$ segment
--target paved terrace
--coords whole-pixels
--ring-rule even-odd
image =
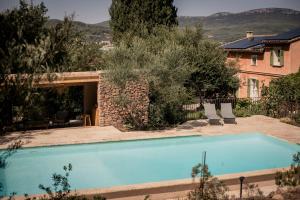
[[[176,128],[159,131],[144,131],[122,132],[112,127],[85,127],[66,128],[42,130],[23,132],[14,132],[0,138],[0,149],[6,148],[10,143],[16,140],[22,140],[24,144],[23,147],[49,146],[54,145],[74,144],[85,143],[91,143],[109,141],[115,141],[139,139],[144,139],[164,137],[184,136],[193,135],[211,135],[236,134],[254,132],[258,132],[274,136],[288,141],[294,143],[300,143],[300,127],[298,127],[279,122],[279,120],[264,116],[257,115],[255,116],[244,118],[237,118],[237,124],[213,125],[208,125],[206,120],[197,120],[184,123]]]

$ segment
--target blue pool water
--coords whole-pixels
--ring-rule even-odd
[[[7,195],[12,192],[16,192],[20,195],[25,193],[30,194],[39,193],[43,192],[38,187],[39,183],[47,186],[51,185],[51,176],[54,172],[63,173],[62,166],[71,163],[73,167],[70,177],[70,183],[73,189],[97,188],[151,182],[189,178],[191,173],[191,168],[202,161],[202,152],[207,151],[207,162],[213,175],[217,175],[290,166],[292,159],[292,155],[300,150],[300,146],[257,133],[246,134],[217,136],[197,136],[133,141],[90,144],[20,149],[19,151],[8,159],[8,166],[4,169],[0,169],[0,181],[3,187],[2,195]]]

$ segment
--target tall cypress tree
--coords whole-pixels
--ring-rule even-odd
[[[113,0],[109,11],[111,18],[110,25],[113,32],[113,37],[116,42],[125,34],[143,36],[151,33],[155,27],[162,25],[163,26],[171,27],[178,24],[177,17],[177,8],[173,4],[174,0]]]

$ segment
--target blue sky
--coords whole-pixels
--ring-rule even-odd
[[[193,16],[205,16],[219,12],[239,12],[259,8],[275,7],[280,8],[290,8],[300,10],[300,0],[174,0],[175,5],[178,9],[178,15]],[[48,14],[50,18],[61,19],[67,14],[68,15],[75,13],[75,20],[82,21],[86,23],[96,23],[104,21],[109,19],[108,9],[111,3],[111,0],[43,0],[48,9]],[[4,10],[8,8],[14,7],[18,4],[19,0],[0,0],[0,11]],[[31,0],[35,3],[41,2],[41,0]]]

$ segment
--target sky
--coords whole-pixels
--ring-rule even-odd
[[[253,9],[274,7],[281,8],[288,8],[295,9],[300,11],[300,0],[174,0],[174,4],[178,9],[178,16],[207,16],[219,12],[231,12],[235,13]],[[109,20],[109,14],[108,10],[111,4],[111,0],[32,0],[35,4],[39,3],[43,1],[48,9],[47,15],[54,19],[63,19],[64,15],[69,15],[75,12],[75,20],[80,21],[91,24]],[[9,8],[16,7],[18,4],[19,0],[0,0],[0,12]]]

